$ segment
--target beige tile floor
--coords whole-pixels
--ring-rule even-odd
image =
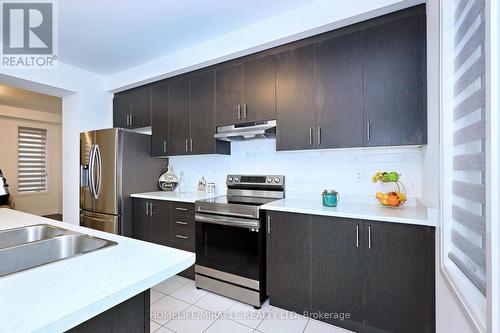
[[[256,311],[253,307],[228,298],[205,291],[196,289],[193,281],[179,276],[173,277],[157,285],[151,289],[151,332],[162,333],[196,333],[200,332],[215,333],[282,333],[346,333],[350,331],[330,325],[269,305],[267,300],[260,309]]]

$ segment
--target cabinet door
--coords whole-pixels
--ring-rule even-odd
[[[243,104],[242,117],[244,121],[255,121],[276,119],[275,102],[275,62],[274,55],[264,57],[243,63]]]
[[[366,304],[365,319],[368,326],[391,332],[435,332],[435,260],[434,253],[435,241],[433,228],[429,227],[390,223],[366,221],[364,226],[365,248],[365,279],[366,291],[365,300]]]
[[[168,82],[163,82],[152,87],[152,152],[152,156],[166,156],[168,148]]]
[[[150,208],[146,208],[149,203],[149,201],[145,199],[141,199],[133,198],[133,238],[150,242],[152,241],[152,225],[151,216],[146,212]]]
[[[308,215],[288,213],[268,212],[267,257],[267,290],[271,304],[289,308],[297,311],[310,309],[311,303],[311,276],[310,272],[311,262],[311,240],[310,219]]]
[[[425,14],[410,16],[364,30],[364,82],[363,86],[364,102],[364,117],[366,129],[365,140],[365,146],[403,145],[424,144],[426,135],[426,102],[425,27]]]
[[[314,57],[315,50],[313,45],[303,47],[283,52],[276,55],[276,107],[277,129],[276,148],[278,151],[289,150],[295,150],[314,149],[313,133],[311,132],[315,126],[315,110],[314,106],[315,100]]]
[[[321,42],[317,46],[317,94],[316,133],[316,148],[331,148],[362,147],[364,135],[363,114],[363,97],[362,93],[363,87],[362,77],[363,73],[362,60],[362,46],[361,31],[340,36]]]
[[[243,121],[242,116],[242,101],[243,97],[242,92],[242,68],[241,64],[236,64],[216,70],[216,124],[221,125],[238,123]]]
[[[128,117],[130,113],[130,97],[128,93],[124,93],[120,94],[115,94],[113,100],[113,127],[118,128],[126,128],[129,126],[128,121]]]
[[[171,230],[170,207],[170,202],[166,201],[152,201],[151,204],[152,226],[152,242],[162,245],[167,246],[171,246]]]
[[[319,216],[311,216],[312,260],[312,302],[314,310],[329,313],[349,313],[351,318],[342,320],[326,319],[329,323],[357,331],[363,324],[363,278],[364,274],[363,245],[363,220],[357,220]]]
[[[130,103],[131,123],[130,127],[135,128],[143,127],[151,125],[151,87],[146,87],[135,90],[130,93]]]
[[[215,143],[214,134],[216,129],[215,122],[215,72],[211,71],[203,74],[191,77],[191,143],[190,147],[191,153],[198,154],[207,154],[215,152]]]
[[[189,78],[186,77],[174,80],[169,83],[168,106],[169,129],[168,152],[169,156],[176,155],[185,155],[189,153],[190,123],[190,83]]]

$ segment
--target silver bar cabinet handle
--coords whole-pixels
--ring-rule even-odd
[[[317,142],[319,146],[321,143],[321,127],[318,127],[317,130],[317,137],[318,135]]]
[[[270,236],[271,232],[271,216],[269,215],[267,215],[267,232]]]
[[[177,221],[174,223],[181,225],[187,225],[188,223],[187,222]]]
[[[247,104],[245,104],[247,103],[243,104],[243,119],[246,119],[247,117]]]
[[[189,209],[178,207],[174,208],[179,211],[186,211]]]
[[[372,246],[371,233],[371,226],[368,226],[368,247],[370,250]]]
[[[178,235],[176,235],[176,238],[184,239],[188,239],[188,236]]]
[[[370,134],[371,130],[371,125],[369,121],[367,121],[366,124],[366,128],[367,142],[370,142],[371,136],[371,132]]]
[[[189,139],[186,138],[185,141],[185,151],[188,152],[189,151],[188,147],[188,143]]]
[[[237,108],[238,120],[242,119],[241,118],[241,105],[239,104],[238,103]]]
[[[166,153],[167,151],[167,144],[166,140],[163,140],[163,152]]]
[[[190,152],[194,151],[193,150],[193,141],[191,137],[190,142]]]
[[[146,216],[149,216],[149,202],[146,202],[145,209],[146,211],[145,212]]]
[[[129,117],[130,117],[129,120],[130,118],[129,126],[133,126],[133,116],[131,113]]]
[[[309,144],[312,145],[313,145],[313,130],[312,126],[309,130]]]
[[[128,128],[129,124],[129,116],[127,113],[126,118],[126,125]]]
[[[150,202],[150,216],[153,216],[154,212],[153,211],[153,204],[154,203]]]
[[[359,248],[359,226],[357,223],[356,228],[356,247]]]

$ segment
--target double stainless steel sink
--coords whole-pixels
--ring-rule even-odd
[[[115,242],[111,241],[76,232],[46,224],[36,225],[0,231],[0,277],[12,274],[58,261],[84,254],[118,244]]]

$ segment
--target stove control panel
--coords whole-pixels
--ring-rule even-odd
[[[259,187],[274,187],[278,186],[283,187],[284,185],[284,177],[286,176],[280,175],[227,175],[226,186],[251,186],[253,185]]]

